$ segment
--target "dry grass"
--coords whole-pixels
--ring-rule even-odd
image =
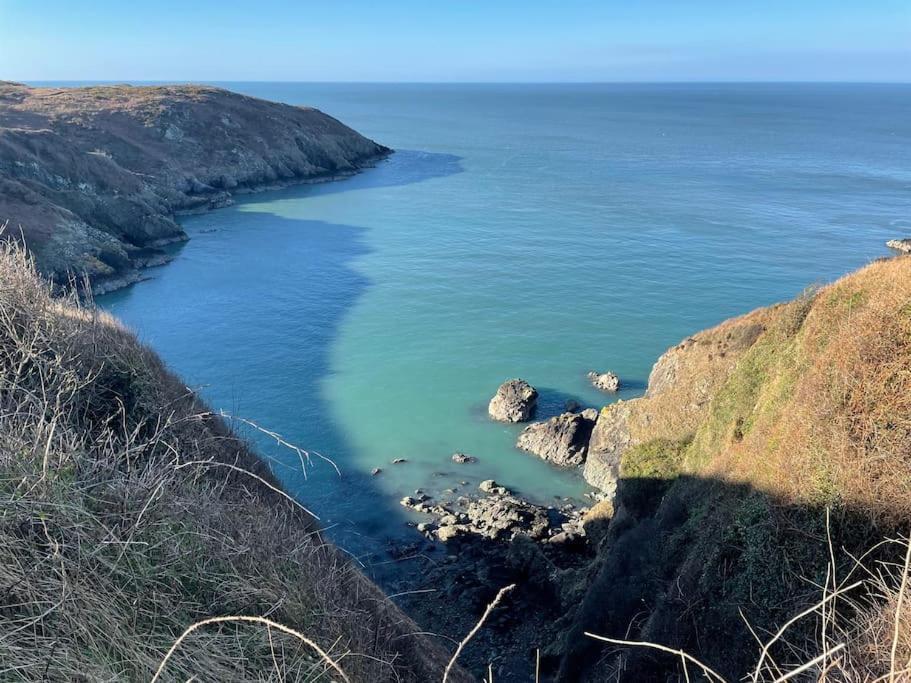
[[[789,501],[844,506],[887,524],[911,520],[911,284],[911,258],[899,257],[872,264],[819,291],[809,300],[799,300],[778,309],[780,314],[760,341],[746,353],[715,400],[688,456],[689,472],[748,482],[754,486]]]
[[[701,671],[706,680],[724,683],[742,680],[752,683],[780,683],[791,680],[816,681],[820,683],[893,683],[911,681],[911,615],[907,606],[909,573],[911,569],[911,539],[888,539],[882,544],[897,544],[903,546],[905,560],[901,565],[877,563],[871,566],[857,559],[853,569],[863,576],[858,580],[851,571],[840,584],[824,587],[819,601],[794,615],[765,639],[761,639],[748,621],[746,627],[757,641],[759,650],[755,665],[736,679],[729,679],[683,650],[652,642],[612,638],[588,632],[587,637],[616,646],[649,649],[667,653],[679,659],[681,672],[687,683],[692,680],[691,670]],[[789,631],[807,620],[816,620],[820,639],[808,644],[800,639],[788,643]],[[778,664],[771,654],[779,643],[787,643],[792,664]],[[829,549],[833,559],[829,572],[835,572],[834,550],[830,544]]]
[[[272,476],[233,433],[161,365],[157,358],[109,317],[72,299],[55,300],[20,250],[7,241],[0,246],[0,681],[110,681],[151,679],[169,648],[180,638],[160,672],[160,681],[291,681],[342,680],[338,671],[310,645],[316,645],[354,681],[439,679],[447,657],[415,632],[419,631],[333,547],[324,542],[309,516],[274,487]],[[254,623],[239,620],[233,615],[247,615]]]

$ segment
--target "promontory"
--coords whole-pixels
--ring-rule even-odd
[[[207,86],[142,86],[113,85],[73,88],[32,87],[0,81],[0,225],[7,224],[7,234],[24,239],[41,272],[59,282],[87,275],[96,291],[106,291],[139,279],[139,268],[165,260],[161,246],[187,238],[174,216],[229,204],[236,193],[351,174],[391,152],[317,109],[270,102]]]

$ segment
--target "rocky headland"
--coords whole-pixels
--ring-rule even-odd
[[[348,175],[377,161],[392,150],[369,140],[320,110],[271,102],[207,86],[100,86],[76,88],[38,88],[0,81],[0,225],[7,223],[7,234],[24,240],[42,273],[61,284],[87,275],[95,292],[107,291],[140,280],[140,268],[163,263],[169,258],[162,246],[187,239],[176,218],[180,214],[228,205],[235,194],[302,182],[314,182]]]

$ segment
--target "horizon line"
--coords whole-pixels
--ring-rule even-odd
[[[150,84],[238,83],[273,84],[404,85],[736,85],[789,84],[874,85],[911,85],[911,80],[846,80],[824,79],[745,79],[741,80],[729,79],[645,80],[522,80],[483,81],[463,80],[440,81],[426,80],[293,80],[201,78],[179,79],[128,79],[118,78],[110,79],[74,78],[58,79],[51,78],[31,79],[10,79],[0,78],[0,82],[28,84],[60,83],[65,84],[93,83],[106,84],[129,84],[133,83]]]

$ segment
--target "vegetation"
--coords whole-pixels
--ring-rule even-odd
[[[601,634],[609,639],[647,641],[690,653],[729,680],[755,675],[758,680],[774,680],[811,661],[801,675],[808,680],[855,681],[911,679],[911,616],[901,608],[907,576],[908,526],[911,515],[911,257],[877,261],[827,287],[704,332],[684,344],[698,351],[672,368],[664,387],[631,409],[634,445],[622,454],[618,507],[594,564],[578,583],[573,629],[567,634],[562,673],[568,677],[658,679],[680,673],[680,657],[582,642],[582,631]],[[734,354],[711,350],[732,331],[759,321],[762,329]],[[693,398],[693,377],[715,377],[711,400],[702,408]],[[762,647],[780,626],[807,609],[807,613],[775,641],[757,668]]]
[[[150,680],[157,673],[159,681],[342,680],[338,665],[351,680],[439,680],[447,659],[317,531],[310,516],[275,486],[271,476],[239,439],[130,334],[108,316],[71,298],[54,300],[24,255],[8,242],[0,246],[0,681],[85,681]],[[449,681],[462,680],[463,673],[453,669]]]

